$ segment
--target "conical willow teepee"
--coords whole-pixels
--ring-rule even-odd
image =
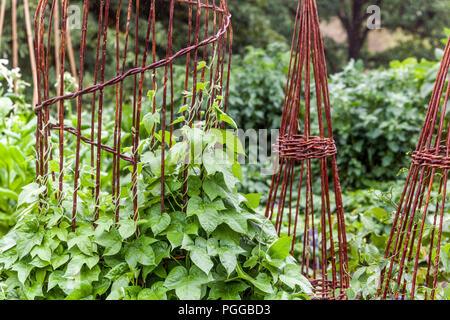
[[[345,290],[349,287],[347,245],[341,190],[336,161],[337,151],[333,137],[327,72],[322,37],[320,31],[318,13],[315,0],[300,0],[298,4],[288,77],[279,139],[276,147],[279,158],[279,167],[273,177],[265,215],[274,222],[278,233],[292,236],[292,254],[301,261],[301,271],[310,281],[315,289],[315,296],[320,299],[345,299]]]
[[[429,107],[416,149],[412,156],[412,162],[408,176],[393,223],[392,230],[387,245],[385,257],[389,261],[381,275],[378,293],[382,299],[414,299],[417,295],[424,299],[434,299],[438,288],[439,268],[442,253],[441,243],[444,219],[444,212],[450,209],[446,198],[447,192],[448,172],[450,168],[450,122],[448,118],[450,89],[447,79],[450,65],[450,38],[449,40],[440,67]]]

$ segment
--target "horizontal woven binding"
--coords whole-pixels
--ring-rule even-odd
[[[415,151],[412,156],[413,164],[420,166],[432,167],[442,169],[450,169],[450,156],[447,156],[447,154],[450,155],[450,150],[445,146],[440,146],[438,154],[436,148],[429,149],[421,151]]]
[[[334,140],[329,138],[324,138],[313,136],[306,137],[305,135],[298,135],[290,136],[286,135],[278,138],[278,145],[275,146],[278,151],[281,158],[300,160],[311,159],[318,159],[332,156],[337,154],[337,151]]]

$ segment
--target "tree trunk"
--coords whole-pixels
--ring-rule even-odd
[[[60,71],[60,29],[59,29],[61,21],[60,22],[60,17],[59,0],[55,0],[54,15],[53,19],[54,37],[54,41],[55,63],[55,70],[57,76]],[[56,79],[57,81],[56,95],[59,95],[60,90],[60,86],[59,79]],[[59,109],[59,105],[58,103],[58,107]]]

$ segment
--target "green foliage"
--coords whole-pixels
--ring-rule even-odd
[[[282,299],[305,298],[311,289],[288,250],[291,238],[277,237],[271,224],[256,212],[260,197],[264,204],[271,177],[261,175],[259,166],[238,166],[235,156],[245,150],[228,131],[208,129],[208,124],[182,129],[187,140],[177,141],[166,155],[165,213],[160,211],[160,149],[153,153],[149,149],[153,129],[159,125],[160,114],[149,112],[152,103],[143,103],[142,139],[139,184],[139,221],[132,219],[132,198],[129,172],[122,177],[120,222],[114,227],[112,200],[108,190],[101,193],[99,226],[93,228],[91,167],[81,167],[77,232],[71,233],[72,184],[73,172],[65,172],[65,198],[59,203],[55,197],[57,186],[50,182],[46,186],[50,192],[43,203],[43,214],[37,214],[38,196],[45,190],[34,182],[34,117],[22,94],[15,96],[9,88],[0,92],[0,234],[7,231],[18,219],[19,223],[0,243],[0,299]],[[330,84],[334,130],[339,152],[340,179],[348,191],[343,194],[346,215],[352,288],[348,293],[349,298],[374,299],[379,273],[386,262],[382,257],[403,182],[379,183],[396,179],[398,170],[410,162],[406,154],[414,148],[437,70],[437,63],[424,60],[391,61],[389,69],[364,70],[361,63],[350,62],[341,73],[332,76]],[[229,110],[230,116],[214,109],[216,118],[234,126],[234,120],[245,128],[275,129],[279,127],[289,56],[288,46],[283,44],[282,32],[291,34],[283,23],[291,25],[283,14],[270,18],[277,30],[265,25],[264,33],[258,31],[265,19],[256,3],[263,4],[267,14],[281,3],[255,2],[231,4],[235,21],[240,15],[244,28],[234,22],[234,30],[246,29],[244,38],[237,36],[235,51],[246,55],[234,57]],[[448,214],[445,215],[440,283],[448,282],[450,252]],[[194,160],[188,171],[188,205],[186,214],[182,212],[183,194],[182,188],[183,172],[180,162],[187,154]],[[102,186],[112,179],[112,160],[106,156],[103,160]],[[125,117],[123,127],[123,146],[129,145],[132,129],[131,118]],[[68,169],[73,163],[74,137],[68,137],[65,157]],[[1,63],[1,82],[7,87],[18,74],[7,71]],[[175,85],[183,84],[183,69],[174,65]],[[112,130],[112,111],[104,113],[105,131]],[[250,43],[261,47],[274,39],[281,40],[280,44],[270,44],[266,50],[243,46]],[[68,105],[67,122],[76,128],[76,117]],[[89,29],[88,43],[95,44],[95,29]],[[21,63],[27,59],[24,41],[20,51]],[[102,143],[112,145],[112,136],[104,133]],[[217,141],[227,146],[223,151],[211,148]],[[165,30],[156,35],[160,44],[166,40]],[[407,57],[414,51],[403,43],[402,47]],[[434,50],[426,45],[426,56],[432,59]],[[423,50],[422,42],[415,41],[413,50]],[[353,190],[373,185],[382,190]],[[124,114],[131,114],[129,101],[125,101]],[[109,41],[107,51],[115,52],[114,41]],[[439,298],[449,298],[448,285]],[[189,140],[201,148],[185,148]],[[134,56],[128,56],[127,67],[133,66]],[[175,105],[181,105],[182,95],[175,96]],[[236,186],[242,187],[249,194],[238,194]],[[155,133],[155,141],[160,141],[163,132]],[[89,24],[96,24],[95,15],[90,15]],[[116,71],[107,68],[107,79]],[[242,13],[241,9],[249,11],[250,20]],[[92,74],[86,73],[87,82],[92,81]],[[76,45],[78,37],[75,32],[72,39]],[[436,50],[437,58],[441,58],[442,50]],[[164,53],[164,47],[158,47],[158,54]],[[407,19],[414,24],[414,15]],[[207,82],[198,86],[207,89]],[[199,68],[209,68],[200,62]],[[178,124],[184,120],[180,114]],[[57,165],[57,159],[49,165]]]
[[[34,183],[27,185],[21,194],[18,209],[19,222],[0,242],[0,298],[5,299],[196,299],[307,299],[312,292],[311,285],[299,272],[299,267],[289,253],[291,238],[278,238],[271,223],[253,210],[259,203],[256,195],[244,195],[237,193],[236,184],[241,177],[237,168],[237,154],[242,151],[228,135],[217,129],[210,129],[211,123],[199,123],[192,127],[183,126],[183,136],[167,151],[165,159],[165,188],[164,199],[165,211],[161,213],[161,190],[160,186],[161,146],[152,152],[146,150],[157,135],[150,132],[143,141],[141,169],[139,176],[139,220],[133,220],[131,205],[122,207],[118,224],[114,225],[114,208],[109,195],[102,194],[99,218],[94,229],[90,191],[91,185],[84,178],[91,171],[82,167],[76,230],[71,232],[73,190],[67,182],[61,202],[57,184],[50,179],[44,186]],[[188,200],[186,214],[182,211],[185,158],[192,159],[187,165]],[[122,191],[125,201],[132,205],[131,181],[126,181]],[[223,113],[217,112],[210,120],[215,122]],[[64,177],[69,182],[73,178],[68,170]],[[225,146],[221,149],[214,148],[217,142]]]
[[[433,86],[438,65],[424,60],[419,63],[413,59],[409,59],[402,62],[394,61],[389,69],[364,72],[361,64],[352,62],[342,72],[331,77],[330,88],[334,133],[339,152],[338,163],[344,185],[359,188],[372,185],[372,180],[381,181],[394,180],[399,169],[408,165],[409,159],[406,154],[414,149],[425,116],[427,105]]]
[[[402,191],[404,181],[380,184],[378,189],[370,189],[344,193],[343,198],[346,215],[346,225],[349,250],[349,270],[352,275],[350,283],[351,287],[347,292],[348,299],[359,299],[363,300],[376,299],[381,271],[387,264],[389,260],[384,258],[387,240],[390,234],[393,220]],[[438,282],[437,299],[450,299],[449,290],[443,288],[450,276],[449,262],[450,218],[450,209],[447,205],[444,217],[441,247],[441,263],[438,275]],[[426,270],[427,248],[429,246],[432,227],[432,222],[429,218],[426,223],[422,244],[422,249],[424,253],[419,260],[418,285],[417,299],[424,299],[424,293],[429,289],[424,286]],[[407,288],[409,290],[410,282]]]
[[[30,106],[25,103],[23,95],[21,94],[25,84],[20,80],[20,75],[15,71],[8,70],[6,66],[7,61],[0,60],[0,83],[4,85],[0,89],[0,153],[2,156],[0,158],[0,236],[6,232],[15,222],[14,212],[17,205],[22,187],[26,185],[32,181],[34,177],[34,164],[30,157],[34,152],[34,134],[36,127],[33,121],[33,114]],[[12,93],[13,85],[14,80],[18,81],[18,85],[20,90],[18,95]]]
[[[410,58],[403,61],[393,61],[388,69],[365,70],[361,62],[350,62],[343,71],[331,76],[329,86],[333,123],[333,130],[339,153],[338,162],[343,187],[354,189],[369,187],[376,181],[388,181],[395,179],[399,169],[408,165],[409,159],[406,154],[414,149],[423,121],[437,72],[438,63],[425,60],[420,61]],[[230,96],[230,111],[244,129],[256,128],[275,129],[279,128],[287,70],[289,62],[289,54],[281,49],[282,45],[272,44],[265,50],[249,48],[246,57],[236,62]],[[243,168],[250,178],[244,181],[244,189],[248,192],[260,192],[265,194],[271,179],[259,174],[260,167],[254,165]],[[312,119],[312,130],[318,133],[317,117]],[[436,49],[436,58],[440,59],[442,51]]]

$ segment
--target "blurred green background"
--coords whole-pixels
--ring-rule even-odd
[[[434,59],[435,48],[443,46],[440,42],[446,35],[445,28],[449,28],[450,16],[450,0],[317,0],[330,73],[339,72],[352,59],[361,59],[367,68],[388,67],[391,60],[403,60],[410,57]],[[250,46],[264,49],[270,44],[276,43],[290,44],[294,26],[294,21],[297,4],[297,0],[228,0],[234,31],[234,53],[239,56],[244,56]],[[17,0],[18,32],[20,65],[25,80],[30,80],[28,52],[24,21],[23,2]],[[11,58],[11,1],[6,1],[6,12],[1,41],[0,58]],[[178,10],[175,15],[175,27],[174,42],[180,45],[186,43],[186,33],[179,31],[186,27],[187,10]],[[367,29],[367,21],[371,13],[366,13],[370,5],[379,5],[381,17],[381,30],[371,30]],[[158,22],[162,25],[167,24],[169,0],[157,0]],[[90,24],[96,24],[99,10],[99,1],[90,1]],[[151,0],[140,0],[141,17],[145,18]],[[158,28],[161,52],[164,48],[165,28]],[[33,19],[38,0],[29,0],[30,14]],[[114,17],[119,0],[112,0],[110,16]],[[72,33],[75,52],[80,31],[75,29]],[[96,28],[90,28],[88,39],[95,40]],[[123,1],[123,13],[122,21],[126,19],[126,5],[128,1]],[[88,41],[88,49],[95,50],[96,41]],[[70,5],[76,5],[81,9],[82,1],[70,1]],[[180,5],[181,9],[186,9],[186,5]],[[144,29],[141,34],[145,34]]]

